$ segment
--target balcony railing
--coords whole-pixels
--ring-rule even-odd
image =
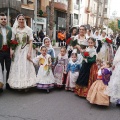
[[[75,4],[74,5],[74,9],[79,10],[79,5]]]
[[[66,5],[68,5],[68,0],[54,0],[54,2],[57,2],[62,3]]]
[[[78,25],[79,24],[79,20],[78,19],[74,19],[74,25]]]

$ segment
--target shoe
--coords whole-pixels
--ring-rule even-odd
[[[12,90],[12,87],[11,89],[8,83],[6,83],[6,89],[11,90]]]
[[[1,89],[0,87],[0,93],[4,92],[3,91],[2,87]]]
[[[120,104],[116,104],[117,107],[120,107]]]

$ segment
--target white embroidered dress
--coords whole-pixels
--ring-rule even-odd
[[[54,84],[55,80],[55,79],[52,72],[51,68],[49,69],[48,65],[51,60],[51,56],[48,54],[44,57],[42,54],[33,59],[33,61],[37,66],[39,64],[40,67],[39,68],[37,76],[37,83],[38,85],[39,83],[38,88],[40,84],[44,86],[39,87],[41,88],[45,88],[44,87],[48,88],[51,87],[51,84]],[[43,85],[47,85],[47,87],[45,86]]]
[[[29,48],[29,44],[28,44],[24,47],[22,49],[22,44],[18,45],[15,51],[15,54],[14,61],[12,62],[9,76],[8,83],[9,84],[11,88],[19,89],[23,89],[35,86],[36,84],[36,76],[35,69],[32,63],[28,60],[27,59],[27,55]],[[27,26],[22,30],[21,30],[18,28],[14,29],[13,27],[12,33],[13,31],[13,35],[12,39],[16,39],[17,40],[21,43],[28,38],[28,42],[29,40],[33,40],[33,36],[32,29]]]
[[[119,98],[120,100],[120,47],[119,47],[114,58],[113,64],[115,67],[115,68],[112,73],[112,75],[110,79],[110,81],[108,85],[107,91],[106,92],[111,98],[111,100],[110,101],[114,103],[115,101],[116,103]]]

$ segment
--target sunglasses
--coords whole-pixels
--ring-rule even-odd
[[[2,19],[0,20],[6,20],[6,18]]]

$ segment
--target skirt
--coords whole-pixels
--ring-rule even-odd
[[[79,72],[75,72],[73,73],[70,71],[67,76],[66,85],[66,90],[73,90],[75,88],[75,84],[77,79],[79,75]]]
[[[109,106],[110,100],[109,101],[109,96],[105,94],[105,93],[107,86],[105,85],[104,84],[102,80],[98,80],[94,82],[90,88],[88,92],[87,99],[91,104],[95,104],[100,105]]]
[[[97,74],[98,68],[95,62],[91,67],[90,72],[89,81],[88,82],[88,86],[85,87],[85,86],[76,85],[75,90],[75,94],[77,94],[79,96],[83,97],[87,97],[88,92],[92,84],[96,81],[97,77]]]

